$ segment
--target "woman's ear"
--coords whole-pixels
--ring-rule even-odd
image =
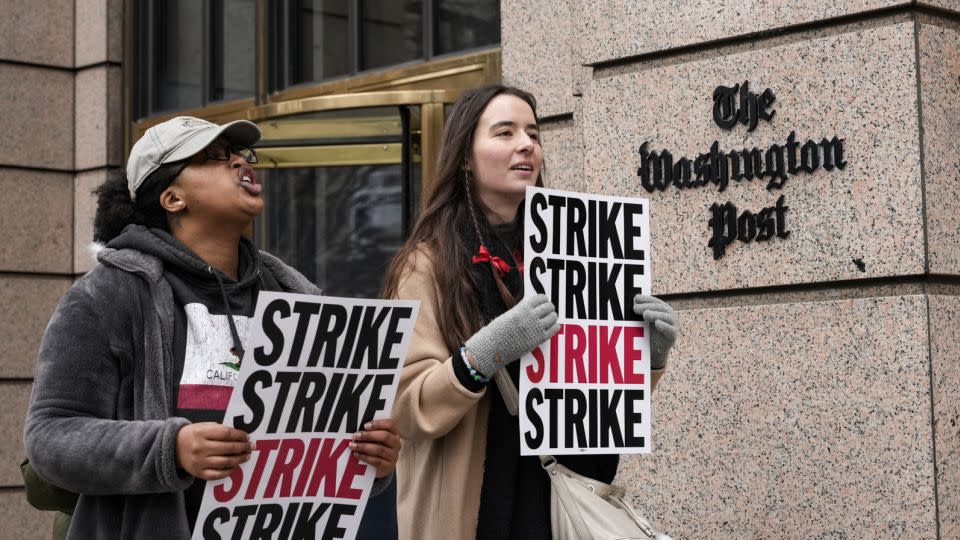
[[[160,205],[167,213],[177,213],[186,210],[186,204],[178,190],[171,186],[161,193],[160,198]]]

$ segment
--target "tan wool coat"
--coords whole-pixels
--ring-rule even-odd
[[[397,298],[416,300],[421,302],[412,340],[402,373],[392,415],[404,440],[396,470],[399,538],[403,540],[438,539],[451,540],[476,538],[486,445],[489,399],[485,390],[475,393],[462,386],[454,373],[452,361],[460,361],[459,354],[453,359],[441,336],[437,320],[441,296],[436,283],[433,260],[426,248],[422,246],[412,258],[399,282]],[[651,382],[653,387],[663,372],[653,372]]]
[[[440,298],[429,253],[422,247],[412,258],[399,284],[397,298],[421,301],[412,341],[401,377],[392,414],[404,440],[396,471],[399,539],[460,539],[475,538],[483,471],[489,402],[485,390],[475,393],[462,386],[454,373],[451,356],[441,336],[437,321]]]

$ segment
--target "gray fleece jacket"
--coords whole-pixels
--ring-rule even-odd
[[[175,389],[172,340],[176,305],[171,287],[163,277],[163,262],[138,250],[104,248],[98,255],[99,264],[68,291],[51,319],[42,342],[25,430],[25,450],[36,471],[46,480],[81,495],[72,519],[68,539],[104,538],[181,539],[190,537],[183,492],[195,479],[177,467],[175,456],[177,432],[189,421],[173,416]],[[287,292],[319,294],[319,290],[299,273],[271,255],[261,252],[262,265]],[[377,481],[373,493],[381,491],[390,481],[389,477]]]

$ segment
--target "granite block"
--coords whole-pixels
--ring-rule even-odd
[[[957,157],[960,153],[957,131],[960,126],[960,31],[924,24],[919,27],[919,59],[921,108],[923,135],[924,184],[925,185],[929,258],[930,273],[960,275],[960,229],[957,225],[957,217],[960,213],[960,166]]]
[[[585,93],[581,119],[585,152],[585,175],[607,194],[645,197],[650,200],[653,291],[659,294],[730,289],[916,274],[924,271],[924,251],[914,36],[914,23],[902,23],[711,58],[627,72],[593,80]],[[768,179],[733,181],[721,192],[716,185],[646,192],[637,173],[642,163],[640,149],[645,142],[649,151],[669,150],[677,160],[684,155],[691,160],[708,151],[715,140],[724,152],[785,145],[793,132],[798,142],[836,137],[843,140],[845,168],[792,174],[780,188],[768,189]],[[734,240],[718,260],[709,244],[711,205],[731,203],[739,210],[755,212],[774,205],[780,196],[785,197],[784,228],[790,236],[749,243]],[[772,120],[759,122],[753,131],[739,124],[729,130],[721,129],[713,119],[713,91],[718,85],[730,86],[747,81],[757,95],[769,87],[775,95]]]
[[[819,3],[814,6],[805,2],[784,2],[780,0],[757,0],[750,2],[734,0],[699,0],[695,1],[659,0],[636,2],[621,0],[602,0],[598,1],[580,1],[573,34],[581,40],[579,63],[589,64],[625,58],[736,37],[761,33],[853,15],[865,15],[881,9],[911,4],[902,0],[849,0],[841,2]]]
[[[26,496],[22,489],[16,490],[7,490],[0,492],[0,525],[6,538],[22,540],[49,540],[53,534],[53,519],[54,513],[36,510],[27,503]]]
[[[831,538],[936,538],[926,297],[909,296],[682,311],[678,314],[682,334],[671,353],[670,367],[652,397],[652,454],[622,457],[616,482],[627,487],[633,504],[675,538],[765,538],[788,539]]]
[[[0,244],[0,271],[51,273],[71,273],[73,254],[73,183],[71,175],[62,173],[29,171],[0,167],[0,218],[0,228],[4,239]]]
[[[107,166],[120,166],[122,162],[122,110],[121,106],[122,84],[122,69],[115,66],[99,66],[78,71],[76,78],[76,108],[75,112],[76,148],[75,163],[78,170],[97,168]]]
[[[76,43],[75,50],[76,58],[75,65],[80,68],[95,64],[106,62],[122,62],[122,39],[123,9],[122,0],[77,0],[76,5]]]
[[[936,444],[939,513],[942,538],[960,538],[960,427],[960,340],[960,296],[930,296],[930,344],[933,378],[933,408]]]
[[[23,436],[24,422],[31,394],[31,382],[0,382],[0,391],[4,397],[4,406],[0,412],[0,463],[5,465],[0,468],[0,487],[23,486],[22,478],[18,466],[26,456],[23,444]]]
[[[579,133],[571,119],[560,122],[541,123],[541,137],[546,169],[546,185],[551,188],[583,192],[593,192],[593,187],[587,183],[586,178],[583,174],[583,148]]]
[[[61,67],[72,67],[74,59],[74,0],[5,0],[2,5],[3,15],[0,20],[0,60],[8,60]]]
[[[4,129],[0,130],[0,165],[14,165],[68,170],[73,168],[74,75],[70,72],[27,66],[0,63],[0,107]]]
[[[919,4],[947,10],[960,13],[960,0],[919,0]]]
[[[575,107],[573,93],[575,64],[571,44],[572,12],[571,7],[575,0],[534,0],[530,1],[506,0],[501,3],[501,39],[502,77],[505,84],[516,86],[532,93],[537,97],[539,117],[572,113]]]
[[[107,60],[114,62],[123,62],[123,36],[124,14],[124,0],[107,0]]]
[[[48,322],[60,299],[72,284],[71,278],[52,278],[23,275],[0,275],[0,303],[4,308],[0,313],[0,343],[4,344],[0,359],[0,379],[16,378],[20,379],[33,378],[36,359],[42,337]]]

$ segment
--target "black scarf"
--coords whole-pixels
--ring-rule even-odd
[[[521,539],[526,540],[551,539],[550,520],[550,483],[537,457],[519,455],[520,442],[518,418],[508,412],[496,384],[491,382],[487,390],[490,401],[483,480],[476,537],[481,540]],[[490,252],[508,262],[512,269],[501,279],[518,301],[523,295],[523,279],[516,267],[513,252],[522,236],[523,215],[521,211],[513,225],[498,227],[496,232],[484,223],[484,243]],[[618,463],[618,455],[559,456],[560,463],[583,475],[608,483],[613,481]],[[501,297],[488,263],[471,266],[471,277],[480,292],[486,321],[491,321],[508,309]],[[462,239],[475,255],[480,247],[475,231],[471,227],[460,231]],[[515,384],[519,385],[519,362],[513,362],[506,368]]]

